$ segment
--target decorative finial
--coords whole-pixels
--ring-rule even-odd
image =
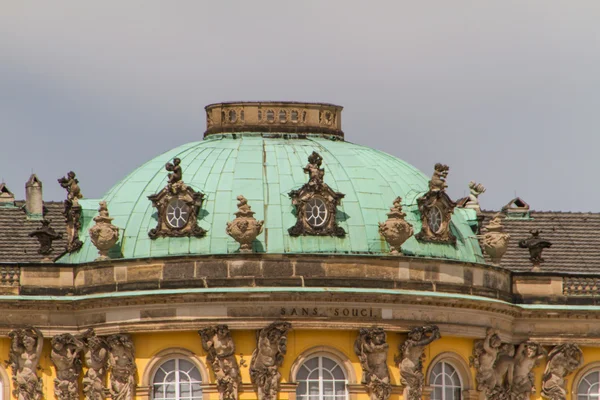
[[[239,243],[240,243],[240,252],[245,253],[252,252],[252,243],[260,233],[262,233],[264,221],[259,221],[255,219],[253,215],[255,214],[247,203],[247,199],[241,195],[236,198],[240,202],[237,204],[238,210],[235,214],[236,218],[232,221],[227,223],[226,229],[226,233]]]
[[[379,232],[390,246],[390,254],[396,255],[401,254],[401,246],[414,232],[412,225],[405,221],[406,214],[402,211],[401,197],[397,197],[394,201],[389,213],[387,213],[388,219],[384,222],[379,224]]]
[[[118,240],[119,234],[119,229],[110,222],[115,218],[111,218],[108,211],[106,201],[100,201],[98,210],[99,214],[93,219],[96,223],[93,227],[89,229],[89,233],[91,241],[98,250],[99,256],[95,261],[101,261],[109,259],[108,252],[115,245]]]
[[[484,229],[487,232],[481,236],[483,240],[483,245],[485,253],[489,255],[493,264],[499,264],[508,247],[510,236],[508,233],[504,232],[504,228],[501,219],[500,214],[496,214],[490,222]]]
[[[52,243],[53,241],[62,238],[62,234],[58,233],[50,226],[51,221],[52,220],[48,219],[41,220],[42,226],[37,229],[29,234],[29,237],[35,237],[38,241],[40,245],[38,252],[39,254],[47,256],[53,252]],[[45,258],[45,261],[49,261],[49,258]]]
[[[550,248],[552,244],[550,241],[544,239],[539,237],[539,235],[543,231],[536,229],[530,231],[531,235],[529,238],[521,240],[518,244],[520,248],[528,248],[530,255],[530,259],[533,264],[533,270],[536,271],[540,269],[540,264],[546,261],[541,257],[542,251],[546,248]]]

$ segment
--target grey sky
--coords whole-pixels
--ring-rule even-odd
[[[70,170],[76,170],[84,196],[96,199],[139,164],[177,145],[201,139],[205,124],[204,105],[229,100],[277,100],[322,101],[344,105],[343,126],[347,140],[387,151],[430,174],[435,162],[450,164],[449,191],[454,199],[465,195],[469,179],[483,183],[488,191],[480,198],[484,208],[500,208],[516,193],[537,210],[600,211],[600,185],[594,184],[600,134],[600,1],[585,1],[341,1],[95,1],[4,1],[0,5],[0,176],[19,199],[24,197],[24,183],[33,170],[44,183],[45,200],[61,200],[66,196],[55,180]]]

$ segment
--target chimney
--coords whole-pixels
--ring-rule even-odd
[[[0,183],[0,207],[13,207],[15,199],[13,194],[4,183]]]
[[[36,218],[43,219],[43,208],[42,187],[42,183],[35,174],[32,174],[27,182],[25,186],[26,190],[26,202],[25,207],[29,218]]]

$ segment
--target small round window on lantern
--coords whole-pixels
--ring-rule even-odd
[[[327,219],[328,212],[326,203],[319,197],[315,197],[306,202],[305,212],[306,218],[309,225],[313,227],[320,227],[324,225]]]
[[[173,199],[168,203],[166,213],[166,219],[168,224],[173,228],[179,229],[183,227],[187,224],[190,214],[190,207],[180,199]]]
[[[430,229],[433,233],[439,233],[440,230],[442,225],[443,216],[442,212],[439,208],[434,206],[429,210],[427,215],[428,225]]]
[[[229,113],[229,120],[231,123],[235,123],[237,120],[237,115],[235,110],[230,110]]]

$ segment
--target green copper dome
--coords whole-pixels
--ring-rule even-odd
[[[257,219],[264,220],[264,229],[252,246],[257,253],[359,254],[380,256],[388,254],[390,248],[378,232],[378,223],[385,221],[394,199],[401,195],[407,221],[413,225],[416,234],[422,227],[415,200],[428,190],[429,177],[403,161],[380,151],[340,140],[340,134],[276,135],[271,133],[243,132],[232,133],[212,132],[203,141],[190,143],[171,150],[147,162],[120,181],[104,196],[114,225],[120,228],[118,244],[111,250],[111,257],[124,259],[192,255],[230,254],[238,252],[239,244],[226,234],[226,223],[234,219],[238,195],[245,196]],[[337,221],[346,233],[346,237],[314,236],[290,237],[287,230],[297,222],[289,193],[305,184],[309,178],[303,170],[312,151],[323,157],[324,181],[332,190],[346,194],[337,210]],[[157,225],[157,214],[148,197],[162,190],[167,182],[166,164],[176,157],[180,158],[185,184],[206,195],[198,216],[198,225],[208,232],[205,237],[166,237],[151,239],[147,233]],[[417,241],[413,235],[402,247],[405,255],[443,258],[468,262],[484,262],[477,240],[470,227],[471,211],[456,208],[452,217],[451,229],[457,240],[456,245],[426,243]],[[85,244],[79,251],[64,256],[57,262],[78,263],[95,261],[99,253],[90,241],[88,229],[95,224],[92,219],[97,214],[98,200],[84,200],[80,202],[84,209],[80,237]]]

